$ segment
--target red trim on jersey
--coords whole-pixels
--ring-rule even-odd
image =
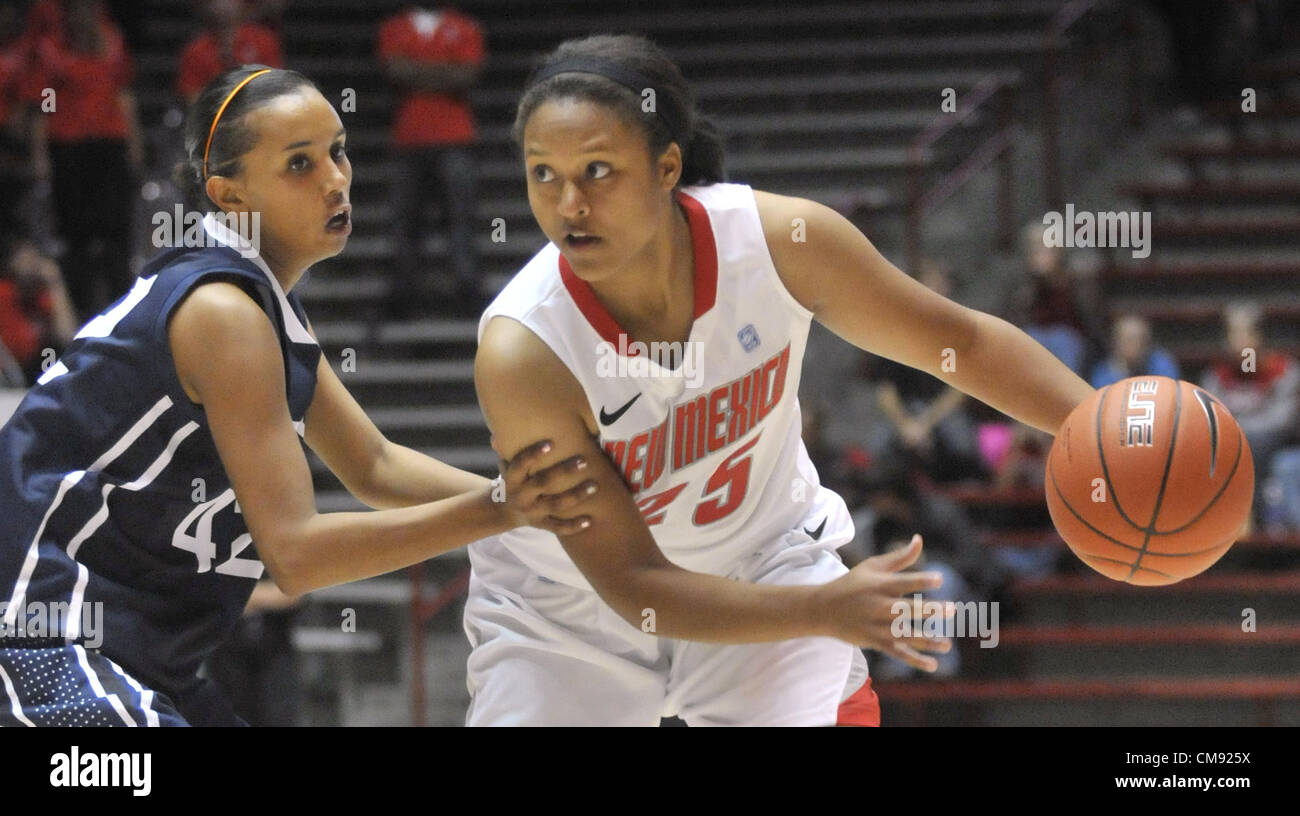
[[[852,695],[841,703],[838,709],[836,726],[858,726],[879,727],[881,718],[879,698],[872,688],[871,679],[869,676],[861,687]]]
[[[620,345],[618,341],[620,335],[625,333],[614,318],[605,308],[589,284],[576,276],[562,252],[559,256],[559,267],[561,278],[572,299],[595,331],[605,340],[616,348]]]
[[[710,310],[716,301],[717,285],[717,251],[712,226],[706,209],[695,199],[679,189],[675,198],[685,209],[691,234],[695,265],[694,290],[694,318],[698,319]],[[575,275],[562,251],[558,262],[561,279],[573,300],[594,330],[605,340],[616,348],[620,348],[619,337],[627,334],[600,301],[590,284]]]
[[[712,227],[705,208],[697,200],[680,190],[677,199],[686,210],[691,230],[695,265],[695,287],[694,318],[698,319],[712,308],[716,300],[717,280],[717,252]]]

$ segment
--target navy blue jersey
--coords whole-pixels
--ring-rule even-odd
[[[61,632],[24,632],[44,636],[43,646],[98,641],[101,652],[144,683],[181,697],[194,688],[199,665],[235,625],[257,580],[264,572],[212,438],[203,407],[189,400],[176,374],[167,334],[168,318],[195,286],[223,279],[241,286],[265,309],[277,332],[284,360],[289,411],[299,434],[315,388],[320,349],[305,328],[306,319],[296,295],[286,295],[260,257],[245,257],[229,246],[168,250],[148,263],[129,293],[83,327],[62,358],[41,377],[0,432],[0,602],[10,639],[23,626],[29,605],[66,604]],[[86,633],[87,621],[103,631]]]

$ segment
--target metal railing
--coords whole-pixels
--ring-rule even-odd
[[[427,599],[424,594],[424,563],[411,566],[407,570],[411,584],[410,617],[412,645],[411,650],[411,690],[412,724],[417,727],[423,727],[426,720],[425,699],[424,646],[425,627],[429,621],[452,603],[466,594],[470,578],[470,568],[466,567],[439,589],[437,595]]]
[[[1014,233],[1014,183],[1012,159],[1012,133],[1018,96],[1019,76],[1014,74],[994,74],[977,83],[960,102],[956,111],[939,115],[911,141],[906,153],[908,197],[904,241],[904,257],[908,270],[913,273],[918,269],[923,253],[923,228],[926,217],[954,194],[976,174],[995,160],[999,163],[997,207],[1000,246],[1009,247]],[[926,160],[934,146],[945,136],[980,112],[986,112],[991,107],[996,124],[993,132],[977,145],[956,167],[942,175],[928,188],[924,186]]]

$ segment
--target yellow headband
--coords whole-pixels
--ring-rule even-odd
[[[203,176],[206,181],[208,177],[208,157],[214,133],[221,116],[226,108],[237,93],[253,79],[262,74],[269,72],[273,69],[261,69],[251,74],[235,86],[220,106],[213,120],[205,146],[203,158]]]

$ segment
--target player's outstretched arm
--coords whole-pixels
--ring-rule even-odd
[[[197,287],[174,312],[167,329],[178,378],[191,397],[203,405],[216,446],[262,560],[279,587],[290,595],[389,572],[528,522],[556,530],[578,529],[583,517],[560,521],[585,500],[584,485],[549,496],[536,485],[538,476],[559,473],[558,482],[574,483],[582,478],[552,450],[530,449],[507,473],[509,502],[494,501],[490,486],[430,503],[374,512],[317,514],[310,472],[286,403],[282,353],[268,317],[245,292],[231,283],[212,283]]]
[[[603,600],[631,625],[640,627],[652,609],[658,636],[722,643],[764,642],[806,636],[829,636],[888,651],[921,668],[933,670],[933,659],[896,650],[891,630],[892,608],[900,596],[938,585],[938,574],[896,572],[915,560],[917,553],[866,562],[838,581],[822,586],[777,586],[752,584],[685,570],[670,563],[656,544],[626,485],[600,448],[581,385],[552,351],[530,330],[508,317],[491,319],[479,348],[474,371],[478,396],[499,451],[506,455],[541,435],[553,441],[560,456],[580,456],[591,462],[591,476],[599,490],[583,511],[593,519],[589,529],[558,535],[566,551]],[[943,651],[950,647],[940,639],[921,639],[914,647]]]
[[[405,507],[450,497],[487,487],[488,480],[476,474],[464,471],[388,440],[347,390],[323,355],[317,367],[317,382],[312,402],[305,416],[305,441],[339,479],[349,492],[368,506],[377,509]]]
[[[1095,392],[1093,388],[1026,333],[1001,318],[964,307],[928,289],[893,266],[853,224],[832,209],[813,201],[754,191],[770,253],[779,274],[792,296],[829,329],[859,348],[932,374],[943,382],[1028,425],[1054,435],[1071,411]],[[792,239],[793,222],[802,225],[798,241]]]

